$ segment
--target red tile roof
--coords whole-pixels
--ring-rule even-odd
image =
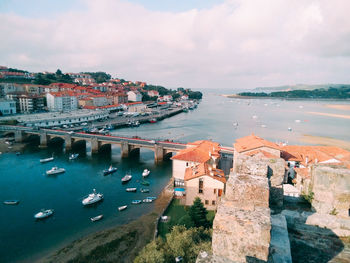
[[[261,147],[266,147],[278,150],[280,150],[280,147],[276,144],[259,137],[253,134],[252,135],[244,137],[237,139],[235,144],[234,145],[235,150],[240,153],[243,152],[260,148]]]
[[[193,162],[202,163],[206,162],[211,158],[209,154],[210,154],[215,157],[219,157],[221,155],[219,154],[220,148],[220,144],[219,144],[215,142],[202,140],[203,141],[197,141],[192,143],[188,143],[188,148],[179,151],[176,155],[171,158],[173,160],[178,160],[189,161]]]
[[[202,164],[196,165],[197,166],[187,168],[185,171],[184,179],[185,181],[192,180],[192,179],[204,176],[208,176],[225,184],[226,183],[226,179],[223,170],[218,169],[214,169],[209,166],[209,165],[205,163],[200,163]],[[212,175],[211,173],[212,171]]]

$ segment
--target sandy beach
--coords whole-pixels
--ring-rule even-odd
[[[350,112],[350,105],[348,104],[328,104],[326,105],[325,106],[325,107],[334,109],[343,110],[349,110]]]
[[[308,114],[317,115],[330,117],[341,118],[346,119],[350,119],[350,115],[338,114],[329,113],[317,112],[307,112]]]
[[[350,150],[350,142],[332,138],[328,137],[316,136],[305,134],[300,139],[301,142],[309,143],[317,145],[330,146],[335,146],[348,150]]]

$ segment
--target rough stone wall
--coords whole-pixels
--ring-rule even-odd
[[[350,200],[350,170],[339,167],[336,166],[332,167],[328,165],[317,165],[312,168],[312,191],[314,194],[312,204],[313,209],[318,213],[325,214],[330,214],[345,218],[349,218]]]
[[[250,174],[264,177],[268,176],[269,180],[270,190],[270,203],[272,206],[283,207],[283,183],[285,172],[285,161],[281,158],[267,158],[262,155],[256,155],[252,157],[245,155],[236,153],[235,160],[233,171],[236,174]]]
[[[222,257],[237,262],[252,262],[261,260],[266,261],[268,260],[270,241],[271,238],[270,233],[271,227],[269,203],[269,185],[267,175],[267,165],[260,162],[255,158],[241,155],[235,158],[236,162],[226,185],[226,192],[220,203],[215,217],[213,226],[212,251],[214,256]]]

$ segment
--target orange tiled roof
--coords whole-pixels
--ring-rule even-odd
[[[256,149],[262,147],[268,147],[273,149],[280,150],[280,147],[276,144],[272,142],[268,141],[253,134],[248,136],[237,139],[235,144],[234,145],[235,150],[238,152],[244,152],[250,150]]]
[[[184,149],[179,151],[176,155],[172,157],[172,160],[177,160],[190,161],[194,162],[201,163],[207,162],[210,158],[210,154],[215,157],[219,157],[221,155],[219,154],[220,148],[220,144],[215,142],[203,140],[201,141],[197,141],[192,143],[188,143],[189,148]]]
[[[346,164],[350,163],[350,152],[338,147],[332,146],[304,146],[292,145],[289,145],[281,147],[282,151],[282,158],[288,161],[297,161],[306,166],[306,157],[308,160],[308,164],[320,163],[334,159]]]
[[[209,170],[209,166],[205,163],[202,163],[194,167],[190,167],[185,170],[185,174],[184,179],[186,181],[203,176],[208,176],[223,183],[226,183],[226,179],[223,170],[217,169],[212,169],[211,171]],[[211,173],[209,172],[213,172],[213,175],[209,174]]]

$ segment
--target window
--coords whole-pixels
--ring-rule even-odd
[[[203,193],[203,179],[199,179],[199,193]]]
[[[214,194],[216,194],[216,189],[214,189]]]
[[[188,167],[188,162],[186,162],[186,167]]]
[[[215,205],[215,200],[212,200],[212,205]]]
[[[205,200],[205,205],[208,205],[209,203],[209,201],[207,200]]]

